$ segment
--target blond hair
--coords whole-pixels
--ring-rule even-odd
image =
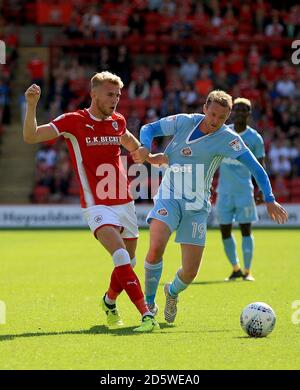
[[[207,97],[205,105],[208,106],[210,103],[215,102],[219,104],[224,107],[228,107],[231,111],[233,105],[231,96],[225,92],[221,90],[212,90]]]
[[[251,101],[248,99],[239,97],[235,99],[233,104],[235,105],[240,104],[246,105],[249,109],[250,111],[251,109]]]
[[[94,88],[100,85],[104,82],[107,81],[115,85],[118,85],[120,89],[122,89],[124,85],[120,77],[115,74],[111,73],[107,71],[102,71],[104,72],[96,73],[91,79],[91,88]]]

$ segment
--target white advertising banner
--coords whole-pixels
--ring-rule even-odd
[[[87,224],[84,219],[79,205],[2,205],[0,208],[0,228],[86,228]],[[289,221],[283,227],[300,227],[300,204],[288,204],[283,206],[287,209],[289,216]],[[257,227],[270,227],[274,228],[283,226],[274,223],[269,217],[264,206],[258,206],[259,221],[254,225]],[[146,217],[151,208],[151,204],[145,205],[136,204],[136,208],[139,227],[147,227]],[[218,223],[214,206],[208,220],[209,227],[218,227]]]
[[[252,225],[255,227],[260,227],[281,228],[300,227],[300,204],[283,204],[282,206],[286,209],[289,215],[289,219],[287,223],[283,225],[280,225],[271,220],[264,205],[257,206],[257,211],[259,220]],[[207,224],[211,227],[217,227],[219,226],[217,218],[216,211],[215,207],[213,207]],[[238,226],[236,223],[234,225]]]
[[[4,205],[0,207],[0,228],[47,228],[82,227],[86,227],[87,225],[84,219],[79,205],[28,205],[23,206],[15,205]]]

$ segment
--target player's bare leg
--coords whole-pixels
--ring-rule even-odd
[[[174,323],[177,312],[178,295],[183,291],[190,285],[197,275],[201,262],[204,247],[195,245],[185,244],[181,244],[182,260],[182,267],[178,270],[172,283],[167,283],[164,288],[166,299],[165,309],[164,312],[165,316],[165,320],[169,323]]]
[[[169,227],[163,222],[157,219],[152,219],[150,226],[150,244],[148,252],[145,260],[151,264],[155,264],[161,261],[163,255],[167,244],[171,234]]]
[[[162,261],[164,252],[168,241],[171,234],[169,227],[165,223],[161,221],[156,219],[152,219],[150,226],[150,244],[148,252],[145,261],[145,291],[146,301],[151,312],[156,315],[158,311],[158,307],[155,302],[155,298],[161,276],[163,263]]]
[[[121,248],[125,249],[126,251],[126,247],[120,233],[121,228],[116,226],[104,226],[100,228],[99,228],[96,233],[96,237],[98,240],[111,255],[113,255],[115,251]]]
[[[199,270],[204,249],[203,246],[192,245],[186,244],[181,244],[182,260],[182,268],[178,272],[179,277],[184,283],[189,284],[195,279]]]
[[[99,241],[112,256],[115,268],[112,273],[110,285],[103,301],[107,309],[106,311],[109,327],[109,317],[111,317],[111,322],[114,323],[113,316],[117,310],[115,305],[115,301],[120,292],[124,289],[132,302],[133,302],[141,314],[143,318],[149,317],[152,318],[152,314],[149,310],[145,302],[139,279],[131,267],[130,257],[120,233],[120,228],[116,226],[104,226],[98,229],[96,236]],[[151,323],[145,331],[149,331],[154,330],[156,324],[154,322],[151,330]],[[119,318],[115,323],[119,327]]]

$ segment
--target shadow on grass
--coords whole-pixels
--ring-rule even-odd
[[[79,331],[74,330],[57,332],[35,332],[18,334],[4,335],[0,335],[0,342],[3,341],[13,340],[17,338],[25,338],[34,337],[49,336],[72,335],[89,335],[106,334],[110,334],[129,335],[134,334],[133,331],[134,327],[125,327],[120,329],[110,330],[104,325],[100,325],[98,326],[94,326],[87,330],[77,330]]]
[[[207,285],[218,284],[226,284],[224,283],[228,284],[228,282],[226,282],[223,280],[211,280],[207,281],[194,281],[193,280],[192,285]]]
[[[197,281],[192,282],[192,284],[199,285],[205,285],[220,284],[233,285],[241,283],[245,283],[245,281],[241,279],[237,280],[230,281],[226,281],[223,279],[224,280],[219,280]]]
[[[94,326],[87,330],[81,330],[54,332],[33,332],[17,334],[12,334],[0,335],[0,342],[6,341],[10,341],[21,338],[39,337],[46,336],[76,335],[91,335],[104,334],[114,336],[136,336],[141,334],[145,336],[145,333],[141,333],[133,332],[134,326],[129,327],[125,327],[118,329],[113,329],[109,330],[106,326],[102,325]],[[221,329],[203,330],[199,329],[195,331],[178,329],[175,325],[164,323],[160,323],[160,331],[153,332],[154,335],[161,333],[167,334],[168,333],[179,333],[183,334],[190,333],[188,334],[195,333],[213,333],[230,332],[233,330],[225,329]]]
[[[25,338],[47,336],[74,335],[92,335],[103,334],[117,336],[135,336],[141,334],[133,331],[136,326],[127,327],[123,327],[118,329],[109,329],[103,325],[98,325],[94,326],[87,330],[81,330],[54,332],[33,332],[17,334],[12,334],[0,335],[0,342],[9,341],[20,338]],[[170,326],[164,323],[160,323],[160,328],[162,329],[166,328],[170,328]]]

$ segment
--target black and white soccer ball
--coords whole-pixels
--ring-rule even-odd
[[[246,306],[243,310],[240,317],[240,322],[241,326],[246,333],[251,337],[264,337],[271,333],[274,328],[276,321],[276,316],[274,311],[268,304],[261,302],[254,302]]]

